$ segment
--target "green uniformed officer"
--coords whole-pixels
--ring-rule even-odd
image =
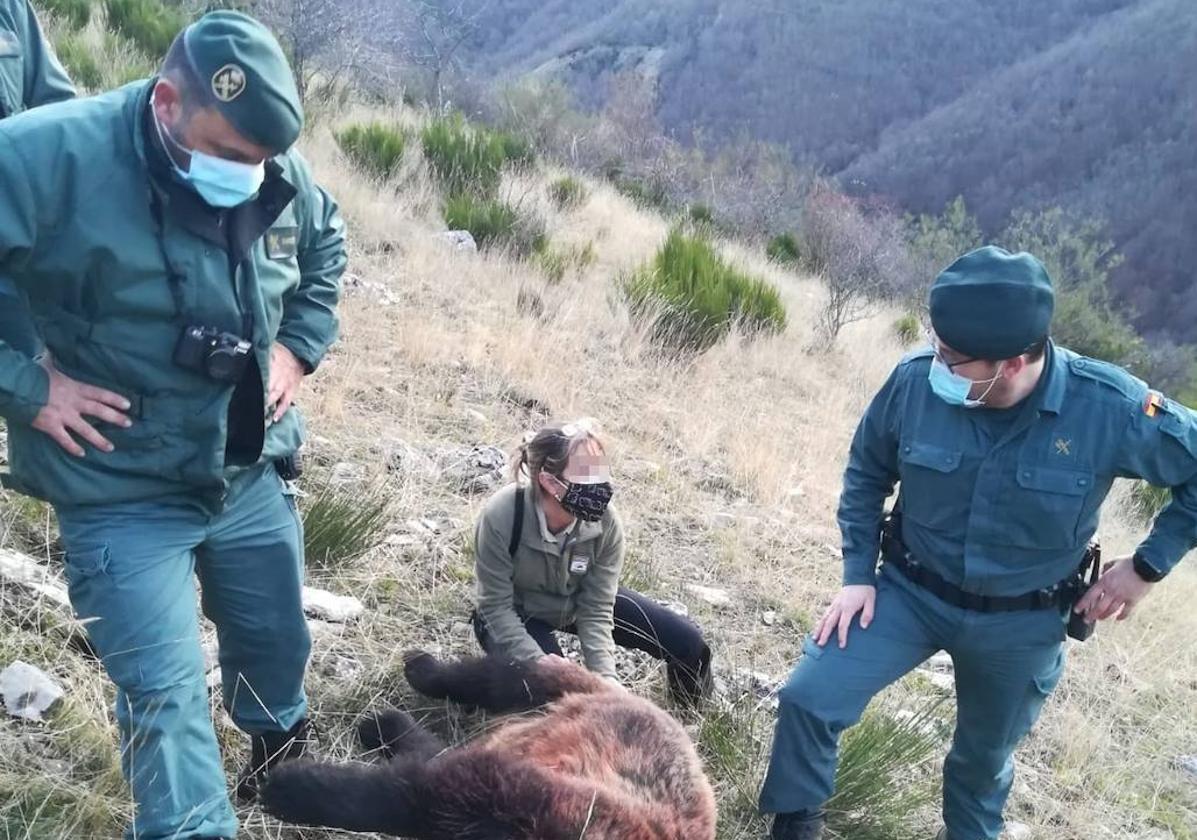
[[[68,76],[45,38],[33,9],[27,0],[0,0],[0,119],[13,116],[31,108],[73,98],[76,92]],[[28,310],[23,297],[11,283],[0,278],[0,337],[29,353],[38,352],[39,344],[28,321]]]
[[[856,722],[872,696],[941,649],[954,659],[958,714],[955,736],[944,766],[943,839],[980,840],[998,838],[1013,776],[1013,751],[1032,726],[1063,669],[1066,626],[1075,611],[1091,619],[1124,618],[1197,541],[1197,419],[1191,411],[1157,393],[1119,367],[1073,354],[1048,338],[1055,297],[1048,273],[1034,256],[987,247],[966,254],[939,275],[930,293],[931,348],[903,359],[872,402],[853,439],[839,510],[844,559],[844,585],[804,646],[804,655],[782,692],[772,758],[761,796],[761,809],[776,814],[772,836],[778,840],[815,840],[823,835],[823,806],[833,792],[839,734]],[[1108,492],[1118,477],[1140,478],[1172,489],[1172,498],[1133,557],[1119,558],[1078,602],[1075,582]],[[878,573],[884,505],[896,482],[900,487],[898,510]]]
[[[179,34],[156,77],[98,97],[42,107],[0,125],[0,275],[24,290],[52,360],[39,362],[0,342],[0,411],[9,422],[11,474],[5,483],[51,503],[58,514],[71,601],[116,688],[122,762],[137,808],[127,836],[145,840],[232,837],[237,829],[209,711],[193,580],[201,582],[203,612],[217,625],[224,705],[235,724],[251,736],[253,760],[239,791],[250,796],[268,762],[301,752],[307,717],[303,678],[310,643],[301,607],[302,527],[284,474],[303,437],[302,420],[293,405],[304,375],[313,372],[336,335],[340,278],[346,263],[343,226],[335,204],[294,150],[304,116],[290,69],[278,43],[259,22],[236,12],[208,14]]]

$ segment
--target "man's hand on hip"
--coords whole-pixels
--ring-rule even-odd
[[[1134,608],[1149,592],[1154,585],[1142,579],[1134,570],[1133,557],[1127,556],[1106,564],[1101,577],[1074,606],[1075,613],[1084,613],[1088,621],[1104,620],[1116,615],[1118,620],[1124,620],[1130,615]]]
[[[860,613],[860,625],[862,629],[867,628],[873,618],[875,605],[876,591],[875,586],[865,585],[846,585],[837,595],[814,629],[813,634],[818,645],[823,646],[834,632],[838,632],[838,641],[840,649],[846,646],[850,624],[856,615]]]
[[[267,407],[273,407],[272,422],[278,422],[291,406],[299,390],[305,375],[304,365],[291,351],[277,341],[272,347],[270,364],[269,391],[267,402]]]
[[[84,457],[85,451],[75,439],[77,436],[101,451],[110,452],[114,450],[113,444],[97,431],[86,418],[92,418],[121,427],[129,427],[133,422],[123,413],[131,407],[129,401],[118,394],[78,382],[61,373],[48,357],[40,362],[49,375],[49,394],[47,403],[33,420],[32,427],[54,439],[64,450],[77,457]]]

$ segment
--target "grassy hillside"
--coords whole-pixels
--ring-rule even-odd
[[[684,0],[667,4],[630,0],[585,3],[478,2],[484,10],[473,62],[480,77],[537,72],[564,78],[587,106],[602,102],[616,73],[635,69],[658,81],[656,111],[668,130],[711,146],[748,137],[784,145],[797,160],[838,176],[845,190],[860,195],[879,195],[915,212],[938,212],[957,195],[964,195],[991,235],[1002,229],[1011,211],[1057,205],[1108,220],[1114,244],[1127,256],[1117,278],[1121,298],[1136,308],[1142,332],[1166,331],[1180,340],[1197,340],[1193,305],[1186,294],[1194,259],[1191,175],[1197,171],[1192,133],[1197,111],[1190,79],[1197,68],[1197,19],[1188,0],[1063,0],[1051,3],[920,0],[900,4],[878,0],[737,3],[724,0]]]
[[[840,566],[834,513],[847,446],[859,414],[905,348],[892,327],[900,312],[885,310],[847,327],[834,349],[815,353],[817,315],[827,291],[818,279],[790,272],[734,241],[714,240],[722,261],[775,287],[786,311],[783,331],[747,336],[735,330],[698,356],[663,351],[650,326],[631,316],[623,284],[655,256],[676,222],[644,209],[603,183],[575,174],[570,201],[562,201],[561,172],[543,164],[507,166],[487,199],[542,222],[546,244],[519,260],[499,245],[479,254],[458,252],[443,241],[444,179],[428,161],[426,117],[416,111],[363,108],[313,126],[300,143],[319,177],[339,198],[351,229],[351,267],[345,279],[342,338],[299,399],[312,431],[301,507],[327,547],[340,512],[381,505],[381,531],[358,519],[365,543],[352,552],[322,551],[309,566],[309,583],[363,599],[367,615],[354,624],[319,627],[308,686],[326,758],[356,758],[352,725],[362,712],[394,702],[415,710],[455,740],[478,732],[489,722],[411,696],[401,677],[401,651],[429,645],[447,655],[476,652],[469,626],[472,522],[485,499],[452,469],[454,454],[480,444],[508,449],[544,417],[597,416],[614,441],[614,473],[629,546],[625,583],[686,607],[708,630],[724,690],[698,715],[676,710],[700,745],[721,802],[720,840],[765,836],[753,807],[773,728],[768,690],[788,673],[812,624],[839,586]],[[1019,757],[1019,775],[1008,813],[1045,840],[1197,840],[1197,783],[1176,761],[1197,750],[1197,657],[1196,570],[1180,568],[1126,624],[1101,627],[1094,641],[1071,647],[1068,673]],[[15,587],[0,587],[0,666],[17,657],[51,671],[67,688],[67,699],[47,726],[0,718],[0,836],[50,840],[115,837],[131,807],[118,773],[110,688],[99,668],[71,643],[76,628],[55,610]],[[953,722],[950,702],[933,711],[932,756],[868,781],[838,821],[841,837],[857,840],[915,840],[935,833],[938,774]],[[61,568],[53,518],[44,506],[0,492],[0,545],[38,557],[54,574]],[[385,183],[369,178],[342,153],[336,134],[372,122],[400,128],[408,138]],[[879,699],[870,735],[952,693],[942,675],[920,670]],[[1110,555],[1130,550],[1142,529],[1123,487],[1100,533]],[[281,828],[252,807],[241,810],[245,837],[329,840],[350,835]],[[662,674],[655,664],[633,656],[621,660],[622,676],[631,688],[666,704]],[[212,700],[230,778],[243,762],[245,742]],[[697,584],[728,589],[731,606],[711,606],[687,586]],[[932,796],[908,813],[891,813],[896,790]],[[865,758],[877,742],[856,741]]]

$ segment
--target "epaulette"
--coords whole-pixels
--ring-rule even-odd
[[[1149,392],[1147,384],[1124,369],[1110,363],[1086,357],[1078,357],[1069,363],[1070,372],[1078,376],[1111,387],[1127,399],[1134,402],[1143,402]]]

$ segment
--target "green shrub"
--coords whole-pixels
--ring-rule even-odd
[[[893,333],[901,345],[908,346],[918,342],[923,334],[923,327],[917,315],[907,313],[895,321],[893,327]]]
[[[310,566],[324,570],[332,569],[357,558],[379,543],[387,523],[388,497],[380,487],[364,488],[333,484],[329,482],[301,505],[304,533],[305,557]]]
[[[109,26],[116,31],[133,42],[151,58],[160,58],[164,57],[175,37],[188,22],[186,15],[174,6],[166,6],[156,0],[105,0]]]
[[[536,264],[544,273],[549,283],[554,285],[562,282],[571,270],[579,274],[596,261],[597,257],[592,243],[588,243],[584,248],[571,247],[561,250],[555,249],[547,245],[536,252]]]
[[[710,227],[714,225],[714,217],[713,212],[709,206],[702,204],[693,204],[688,207],[687,215],[690,222],[701,227]]]
[[[407,141],[406,135],[401,129],[379,123],[372,123],[368,125],[353,125],[335,134],[338,144],[343,152],[356,168],[373,178],[384,180],[393,175],[402,161]]]
[[[1132,488],[1128,504],[1130,512],[1134,517],[1144,523],[1150,523],[1163,509],[1171,500],[1171,490],[1166,487],[1157,487],[1143,481],[1136,481]]]
[[[510,132],[500,131],[491,132],[503,151],[503,157],[505,162],[520,171],[530,170],[535,164],[536,156],[532,145],[524,138]]]
[[[548,190],[550,198],[556,207],[560,210],[574,209],[582,205],[588,196],[585,186],[578,180],[567,176],[556,180],[550,185]]]
[[[786,314],[777,290],[766,282],[742,273],[725,262],[706,239],[674,230],[653,260],[624,282],[624,292],[634,316],[654,320],[654,337],[666,344],[680,349],[705,350],[723,338],[734,325],[750,333],[760,332],[779,333],[786,327]]]
[[[103,88],[104,72],[95,52],[78,33],[69,33],[57,41],[55,48],[56,54],[75,84],[87,90],[94,91]]]
[[[449,229],[470,231],[480,249],[485,249],[497,247],[505,248],[518,257],[526,257],[545,248],[546,239],[543,225],[539,220],[523,215],[509,205],[496,199],[480,197],[467,193],[449,197],[445,204],[444,217]]]
[[[458,117],[439,119],[429,124],[422,133],[422,143],[424,155],[448,196],[457,196],[467,193],[480,197],[492,197],[497,191],[508,152],[502,140],[495,134],[474,128]]]
[[[780,264],[796,264],[800,262],[800,250],[796,237],[790,233],[782,233],[772,238],[766,246],[766,254],[769,259]]]
[[[616,188],[619,192],[639,206],[648,209],[652,209],[663,212],[668,210],[670,203],[663,185],[656,183],[648,183],[635,179],[621,179],[615,181]]]
[[[38,8],[52,14],[67,25],[70,30],[77,31],[87,26],[91,18],[91,0],[38,0]]]
[[[912,840],[921,836],[907,827],[910,817],[936,800],[935,777],[919,769],[936,753],[942,738],[937,714],[940,703],[937,699],[902,720],[874,710],[867,712],[857,726],[845,733],[842,740],[834,794],[826,805],[829,826],[838,836],[860,840]]]

